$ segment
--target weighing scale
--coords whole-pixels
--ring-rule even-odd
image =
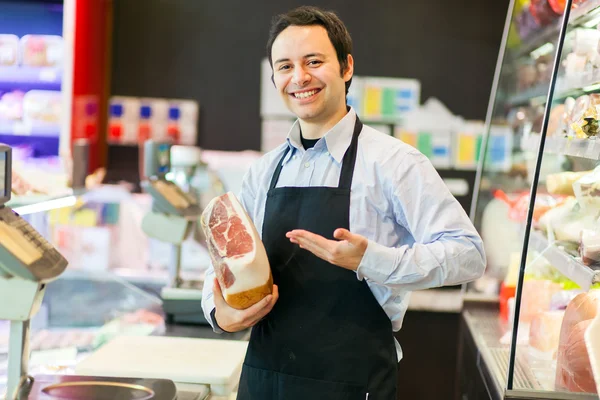
[[[54,376],[48,375],[31,377],[28,373],[30,326],[30,319],[39,311],[47,284],[56,279],[66,269],[67,261],[62,255],[23,219],[5,204],[11,199],[11,148],[0,144],[0,319],[10,320],[10,334],[6,399],[66,399],[77,400],[132,399],[173,400],[178,398],[174,381],[161,379],[112,378],[88,376]]]
[[[202,211],[195,196],[187,193],[174,183],[166,179],[166,174],[171,171],[170,143],[149,140],[144,143],[143,154],[143,174],[145,178],[141,183],[143,189],[150,194],[153,200],[151,212],[145,215],[142,221],[142,229],[149,237],[171,244],[171,255],[169,265],[169,284],[160,290],[164,309],[168,323],[179,323],[208,324],[204,316],[201,305],[202,297],[202,280],[183,280],[181,273],[181,259],[182,243],[193,231]]]

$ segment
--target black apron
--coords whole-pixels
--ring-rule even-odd
[[[288,147],[273,175],[267,197],[262,237],[269,259],[275,284],[279,286],[280,297],[271,312],[253,328],[240,380],[237,400],[269,400],[274,399],[297,400],[322,399],[333,400],[396,399],[397,375],[397,359],[391,322],[365,282],[357,279],[355,272],[331,264],[290,242],[284,234],[294,229],[304,229],[332,240],[336,228],[349,228],[350,190],[362,124],[357,116],[351,144],[344,156],[338,187],[276,187]]]

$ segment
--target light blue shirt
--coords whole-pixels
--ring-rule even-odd
[[[364,125],[358,141],[358,150],[351,190],[350,231],[368,238],[368,247],[356,272],[357,279],[366,281],[371,291],[390,319],[394,331],[400,330],[408,304],[411,291],[449,285],[459,284],[479,278],[484,273],[485,257],[482,241],[462,207],[452,195],[428,159],[417,150],[401,141]],[[262,232],[267,193],[273,173],[286,148],[291,148],[284,161],[277,187],[290,186],[306,187],[311,186],[338,187],[343,157],[350,144],[356,119],[356,112],[351,109],[312,149],[304,150],[301,142],[300,126],[297,120],[291,129],[285,143],[265,155],[254,164],[245,176],[239,198],[259,231]],[[212,287],[214,272],[211,266],[207,272],[203,293],[203,312],[211,324],[210,314],[214,306]],[[400,346],[396,343],[399,361],[403,355]]]

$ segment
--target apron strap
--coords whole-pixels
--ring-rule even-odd
[[[350,189],[352,181],[357,154],[358,144],[358,138],[363,128],[364,127],[357,114],[351,143],[349,147],[344,154],[338,187],[341,189]]]
[[[283,164],[283,162],[290,149],[288,145],[285,151],[279,162],[275,171],[272,177],[271,182],[269,187],[271,191],[272,190],[276,188],[276,185],[279,179]]]

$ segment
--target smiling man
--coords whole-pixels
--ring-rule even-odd
[[[272,270],[275,285],[273,294],[247,310],[236,310],[226,305],[212,268],[207,272],[203,298],[204,312],[217,332],[231,332],[253,327],[240,382],[238,400],[299,399],[397,399],[397,364],[403,354],[392,333],[400,329],[411,291],[466,282],[482,275],[486,261],[481,240],[459,203],[452,196],[426,157],[408,145],[362,124],[355,111],[346,105],[346,97],[354,71],[351,38],[345,26],[335,14],[312,7],[301,7],[276,18],[270,32],[267,51],[273,70],[273,82],[286,106],[298,117],[285,143],[259,160],[245,176],[240,200],[261,233]]]

